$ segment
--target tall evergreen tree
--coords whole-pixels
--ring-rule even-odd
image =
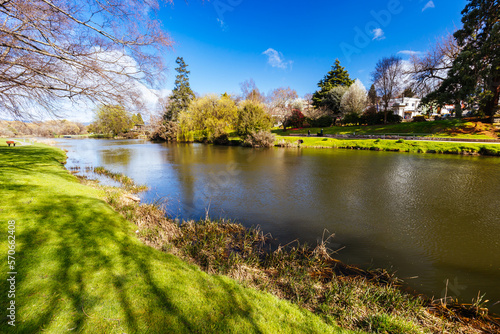
[[[135,125],[144,125],[144,120],[143,122],[142,115],[139,113],[135,114],[132,115],[132,120]]]
[[[378,97],[376,89],[374,84],[372,84],[368,93],[368,101],[370,105],[375,106],[378,102]]]
[[[137,113],[137,118],[139,123],[137,124],[145,124],[144,120],[143,119],[141,114],[139,113]]]
[[[319,108],[324,106],[324,100],[327,95],[329,91],[336,87],[342,86],[348,88],[355,82],[350,78],[349,74],[345,68],[340,65],[340,62],[337,58],[332,68],[318,84],[318,86],[320,89],[313,94],[313,107]]]
[[[416,95],[412,88],[411,87],[407,87],[403,92],[403,94],[402,92],[403,97],[407,97],[412,98]]]
[[[190,87],[189,80],[189,75],[190,71],[187,70],[187,66],[184,61],[182,57],[178,57],[176,60],[178,67],[175,69],[178,73],[176,77],[174,91],[173,89],[172,94],[169,99],[169,103],[167,107],[163,118],[167,121],[176,121],[178,116],[179,112],[186,111],[190,103],[194,98],[195,96],[193,92]]]

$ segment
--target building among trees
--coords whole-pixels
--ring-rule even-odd
[[[403,97],[390,100],[389,104],[395,114],[400,116],[404,120],[410,120],[416,116],[421,115],[422,111],[421,104],[421,98],[416,98]]]

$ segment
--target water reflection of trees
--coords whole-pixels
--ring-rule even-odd
[[[113,165],[117,164],[124,167],[130,164],[133,155],[131,149],[123,148],[114,148],[108,150],[108,149],[100,151],[100,157],[102,162],[106,165]]]
[[[177,200],[178,202],[178,206],[176,215],[180,215],[184,219],[197,216],[197,210],[195,196],[196,179],[195,174],[192,169],[195,162],[196,152],[196,145],[176,143],[166,143],[162,145],[166,148],[165,149],[162,156],[165,164],[172,167],[172,172],[176,173],[179,184],[180,196]]]

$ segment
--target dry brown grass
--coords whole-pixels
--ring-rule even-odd
[[[427,298],[406,293],[401,288],[402,282],[385,270],[365,270],[347,265],[335,259],[327,246],[327,239],[313,248],[297,243],[272,248],[270,237],[257,228],[249,229],[230,221],[215,221],[209,220],[184,222],[180,225],[167,218],[161,205],[139,204],[127,198],[123,189],[100,187],[106,191],[106,201],[125,217],[137,225],[136,235],[146,244],[159,250],[174,254],[212,274],[223,274],[235,279],[247,286],[272,293],[280,298],[289,300],[322,316],[328,323],[337,323],[347,329],[392,333],[500,333],[500,327],[479,307],[475,313],[471,307],[466,315],[462,306],[450,304],[434,303]]]

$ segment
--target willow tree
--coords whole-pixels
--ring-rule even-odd
[[[0,0],[0,106],[3,113],[9,116],[28,118],[38,112],[46,111],[54,113],[63,101],[101,103],[105,105],[131,103],[138,100],[141,83],[154,88],[159,82],[163,69],[161,53],[171,46],[171,40],[162,30],[156,17],[161,0],[29,0]]]
[[[210,142],[216,142],[226,140],[229,134],[234,128],[237,118],[237,106],[227,93],[220,96],[210,94],[192,101],[189,107],[189,111],[184,111],[179,114],[179,123],[181,128],[182,136],[187,138],[187,133],[194,130],[202,134],[204,138]]]
[[[95,115],[95,119],[93,123],[89,126],[90,131],[100,134],[115,136],[122,133],[127,132],[133,127],[134,123],[132,116],[127,112],[123,106],[117,105],[100,105],[96,111]]]

